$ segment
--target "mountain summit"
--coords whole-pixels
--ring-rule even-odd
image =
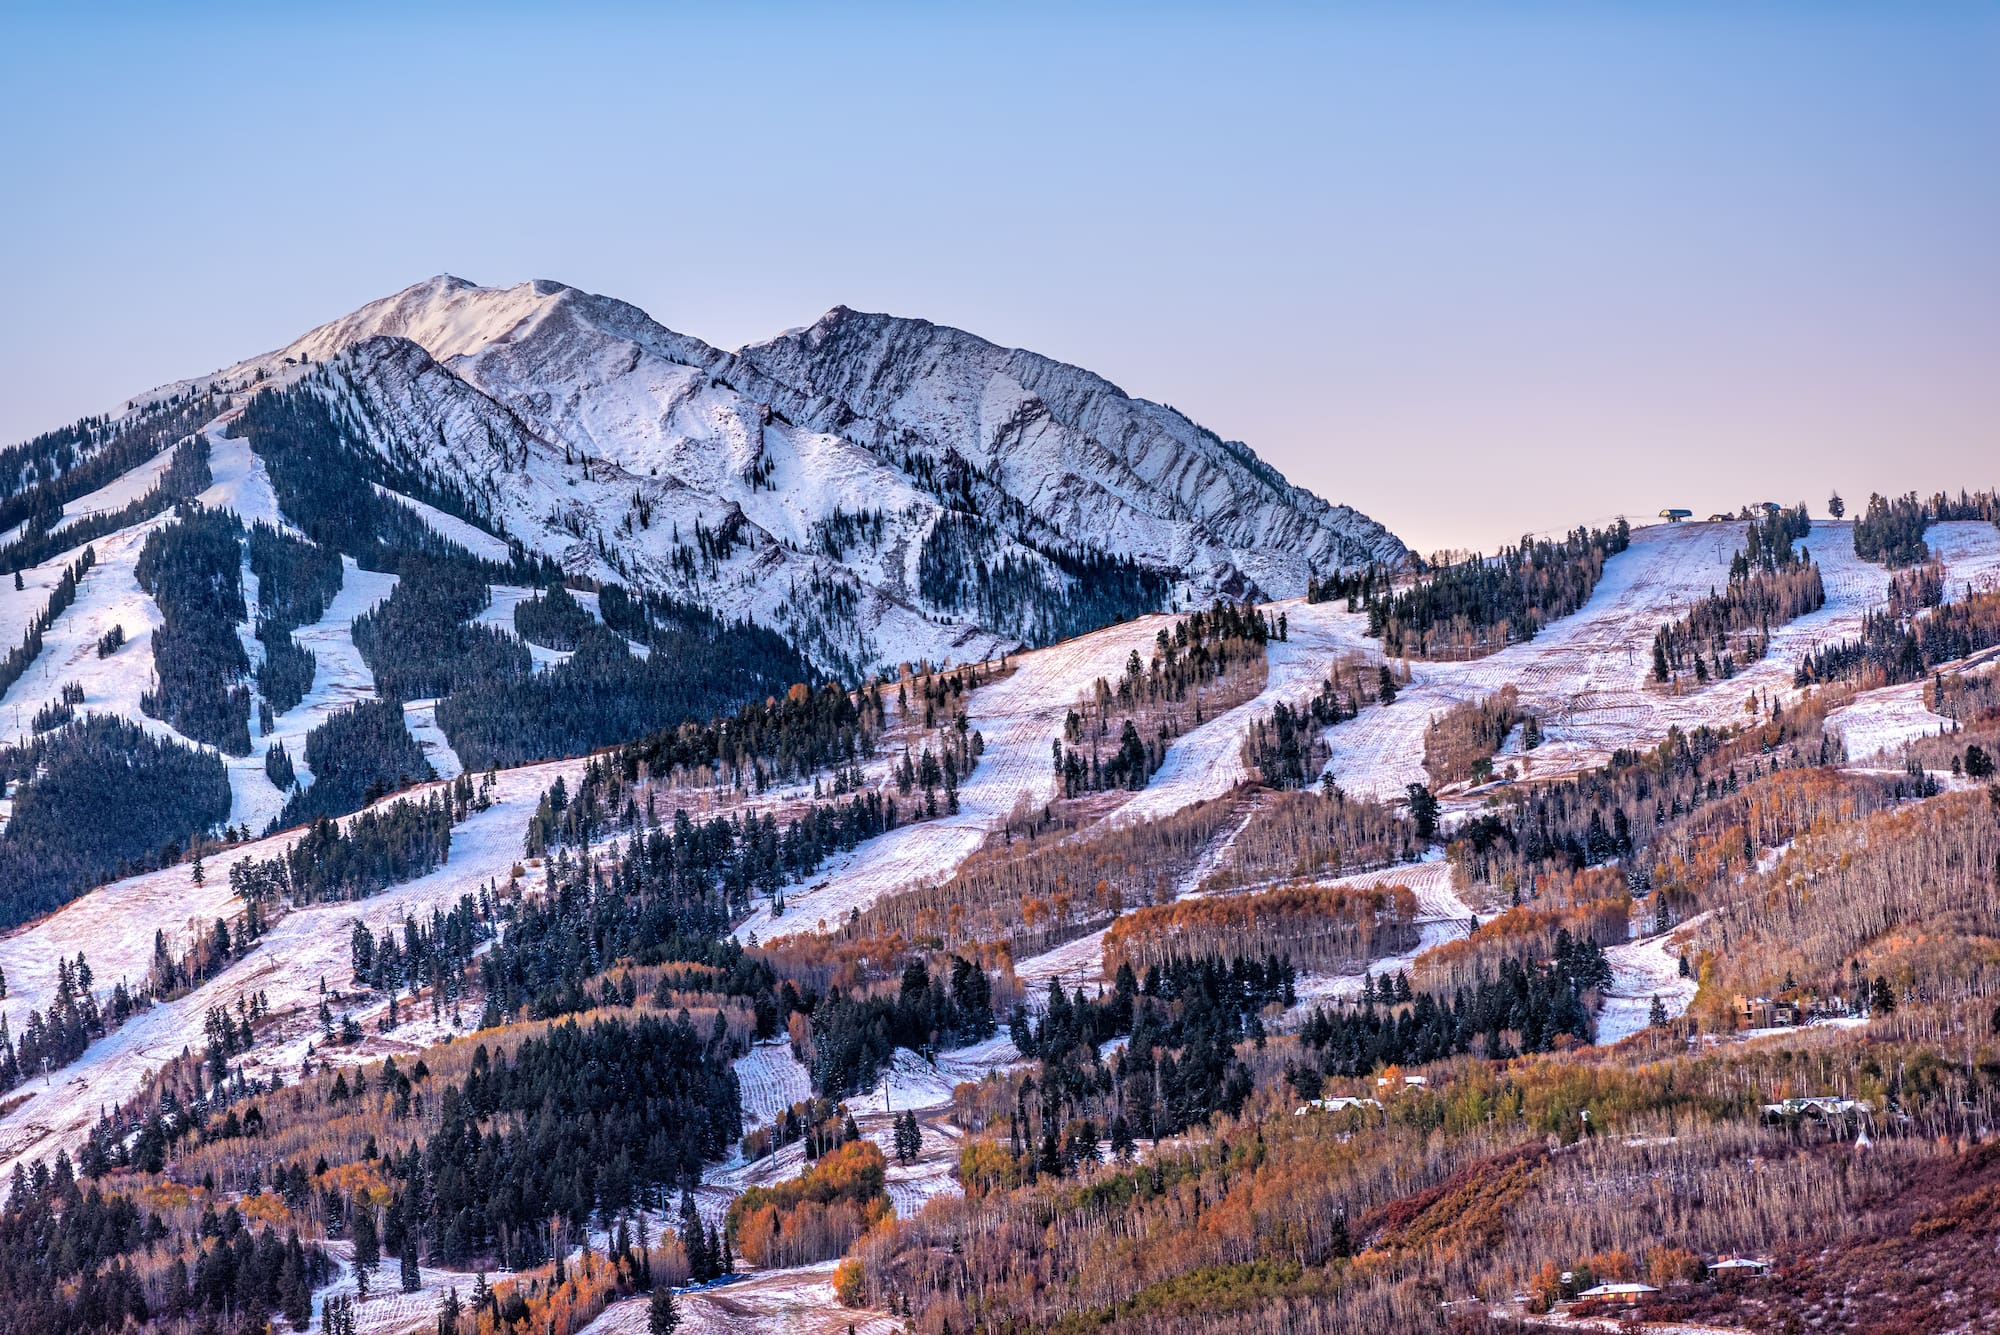
[[[1043,642],[1136,612],[1214,597],[1298,595],[1310,574],[1404,558],[1405,546],[1375,521],[1292,485],[1250,450],[1082,369],[925,321],[835,308],[810,326],[731,353],[666,328],[632,305],[545,280],[495,289],[440,275],[316,328],[288,346],[200,382],[228,387],[299,380],[338,405],[379,451],[412,458],[466,490],[499,533],[560,561],[569,572],[644,585],[782,630],[828,670],[855,672],[910,658],[964,659],[1023,642]]]

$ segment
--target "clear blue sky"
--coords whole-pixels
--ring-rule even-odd
[[[571,7],[560,15],[521,7],[20,8],[0,15],[1,439],[12,440],[283,342],[316,323],[440,270],[495,284],[547,276],[635,301],[666,324],[730,347],[806,322],[834,303],[927,317],[1082,364],[1250,444],[1299,483],[1369,511],[1426,551],[1678,503],[1699,510],[1755,499],[2000,483],[2000,6],[1748,4],[1706,6],[1267,7]]]

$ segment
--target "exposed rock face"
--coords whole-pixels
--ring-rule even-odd
[[[928,322],[835,309],[811,326],[732,354],[665,328],[631,305],[543,280],[496,290],[441,276],[374,303],[216,377],[299,379],[343,403],[369,442],[461,478],[503,532],[579,571],[655,587],[786,630],[828,669],[859,670],[917,657],[957,659],[1075,632],[1129,611],[1215,596],[1297,595],[1311,572],[1404,558],[1405,546],[1373,520],[1292,486],[1248,449],[1084,370]]]

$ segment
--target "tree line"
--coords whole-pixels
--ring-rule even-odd
[[[1668,684],[1690,669],[1698,683],[1733,677],[1740,667],[1762,659],[1773,628],[1821,608],[1825,603],[1824,581],[1807,548],[1793,548],[1793,540],[1810,533],[1810,521],[1802,504],[1794,509],[1774,511],[1746,526],[1746,545],[1732,557],[1727,588],[1696,602],[1683,617],[1658,629],[1653,645],[1653,677]]]
[[[141,697],[141,709],[185,735],[236,756],[249,754],[250,664],[236,627],[248,617],[241,584],[243,527],[234,514],[188,502],[179,505],[175,521],[150,532],[135,567],[136,580],[160,608],[163,623],[153,634],[155,686]]]
[[[1475,657],[1533,637],[1546,623],[1578,611],[1591,595],[1608,559],[1628,549],[1630,528],[1622,518],[1608,529],[1577,528],[1559,539],[1524,539],[1490,559],[1479,554],[1429,570],[1402,590],[1370,581],[1361,590],[1371,635],[1382,638],[1386,654],[1398,657]]]
[[[39,657],[46,631],[65,610],[74,603],[79,584],[92,568],[96,559],[94,547],[86,545],[76,561],[64,569],[43,610],[30,620],[21,644],[11,649],[0,663],[0,694],[11,688],[26,672]]]
[[[219,756],[153,736],[140,726],[112,716],[94,715],[36,737],[23,747],[0,748],[0,779],[15,782],[12,815],[0,837],[0,923],[10,927],[57,907],[104,881],[174,863],[191,840],[226,822],[232,805],[227,773]]]

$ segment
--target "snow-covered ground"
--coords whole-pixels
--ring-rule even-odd
[[[1325,884],[1359,888],[1400,885],[1409,888],[1416,897],[1420,941],[1413,950],[1373,961],[1366,971],[1347,974],[1306,974],[1297,983],[1298,1003],[1284,1020],[1287,1027],[1304,1017],[1315,1004],[1359,997],[1365,977],[1410,970],[1421,954],[1441,944],[1466,936],[1474,910],[1453,887],[1450,865],[1441,859],[1436,859],[1328,880]]]
[[[834,1293],[832,1279],[836,1263],[831,1261],[807,1267],[753,1274],[680,1295],[681,1335],[842,1335],[851,1329],[858,1335],[899,1335],[904,1324],[885,1313],[841,1307]],[[611,1306],[581,1335],[646,1335],[648,1306],[646,1299],[633,1299]]]
[[[1925,702],[1929,678],[1866,691],[1828,716],[1828,725],[1843,735],[1851,765],[1895,763],[1900,749],[1909,742],[1951,731],[1952,721],[1931,711]],[[1993,648],[1961,660],[1957,670],[1991,673],[2000,659],[2000,648]]]
[[[746,1130],[772,1122],[793,1105],[809,1098],[812,1092],[809,1073],[793,1054],[788,1040],[781,1038],[757,1044],[750,1053],[734,1062],[739,1082],[739,1096]]]
[[[559,773],[576,782],[581,762],[558,762],[502,772],[496,784],[494,807],[466,819],[454,830],[449,863],[422,877],[363,901],[322,905],[293,911],[276,924],[250,954],[186,997],[143,1011],[94,1045],[73,1065],[22,1087],[28,1098],[0,1119],[0,1177],[18,1160],[51,1156],[59,1146],[75,1153],[101,1108],[115,1107],[139,1091],[149,1071],[188,1047],[201,1048],[205,1012],[263,991],[275,1022],[241,1064],[252,1078],[276,1070],[294,1082],[307,1044],[320,1038],[314,1022],[322,978],[330,990],[349,990],[351,925],[357,918],[378,934],[413,912],[423,917],[490,882],[504,883],[521,853],[521,833],[541,794]],[[176,868],[99,888],[45,919],[0,938],[0,954],[10,985],[6,1007],[18,1024],[29,1006],[46,1005],[56,956],[88,952],[100,995],[122,977],[136,982],[145,975],[156,928],[166,929],[177,954],[190,923],[209,921],[227,902],[227,864],[240,857],[273,857],[292,841],[283,835],[238,847],[207,862],[207,885],[194,889],[189,868]]]
[[[1670,1020],[1685,1013],[1698,988],[1695,978],[1680,976],[1679,965],[1683,944],[1703,919],[1699,916],[1668,932],[1607,947],[1605,953],[1613,975],[1597,1018],[1597,1041],[1601,1044],[1613,1044],[1650,1026],[1651,1002],[1657,996]]]
[[[1389,708],[1371,708],[1326,732],[1333,754],[1329,770],[1348,792],[1393,797],[1422,779],[1423,739],[1430,717],[1453,704],[1486,696],[1512,682],[1520,692],[1523,706],[1540,715],[1547,741],[1531,755],[1504,754],[1527,777],[1557,777],[1601,764],[1617,747],[1652,744],[1674,726],[1723,725],[1743,720],[1751,693],[1790,700],[1796,662],[1819,645],[1857,636],[1864,614],[1887,599],[1888,572],[1853,556],[1850,524],[1821,521],[1804,543],[1820,566],[1828,600],[1822,609],[1775,629],[1765,658],[1731,678],[1673,696],[1649,680],[1652,638],[1657,628],[1727,581],[1728,562],[1742,544],[1743,523],[1658,525],[1634,530],[1629,551],[1612,558],[1586,607],[1546,628],[1535,639],[1468,663],[1412,661],[1413,681]],[[1947,561],[1953,592],[2000,580],[2000,530],[1983,522],[1933,525],[1927,536]],[[1317,609],[1291,612],[1294,637]]]
[[[1267,644],[1268,681],[1255,698],[1207,721],[1173,741],[1162,764],[1144,789],[1121,807],[1116,818],[1121,821],[1156,819],[1198,801],[1216,797],[1252,777],[1241,753],[1255,721],[1268,721],[1278,703],[1294,706],[1318,692],[1335,663],[1351,653],[1379,657],[1380,642],[1364,640],[1365,620],[1335,610],[1335,603],[1307,604],[1301,599],[1281,605],[1288,621],[1288,638]]]
[[[1023,797],[1036,806],[1052,799],[1056,790],[1049,752],[1067,711],[1098,676],[1116,679],[1132,650],[1147,656],[1157,630],[1172,623],[1171,618],[1153,615],[1012,658],[1013,672],[972,692],[967,705],[972,726],[982,732],[986,747],[971,777],[960,787],[960,813],[899,828],[833,860],[807,883],[787,889],[785,916],[774,921],[764,906],[736,930],[740,940],[827,929],[887,893],[925,881],[947,878],[1005,819]]]
[[[872,1089],[844,1100],[848,1108],[857,1118],[871,1114],[892,1115],[912,1109],[932,1109],[950,1105],[957,1081],[946,1071],[932,1065],[914,1052],[899,1047]]]
[[[264,774],[264,755],[281,741],[292,759],[300,785],[309,785],[312,775],[306,760],[306,735],[337,711],[376,697],[373,674],[352,642],[351,621],[389,596],[397,581],[393,574],[364,571],[349,558],[343,558],[343,585],[318,621],[293,631],[293,639],[313,654],[317,663],[312,688],[299,704],[277,716],[272,734],[261,736],[253,719],[251,756],[229,760],[236,799],[235,820],[248,822],[253,831],[260,831],[277,815],[285,799]],[[433,764],[445,778],[459,771],[447,745],[443,760],[433,754]]]
[[[169,445],[145,462],[92,492],[66,503],[62,508],[60,520],[51,527],[51,532],[59,534],[73,523],[92,516],[121,510],[151,492],[171,462],[176,446]]]

